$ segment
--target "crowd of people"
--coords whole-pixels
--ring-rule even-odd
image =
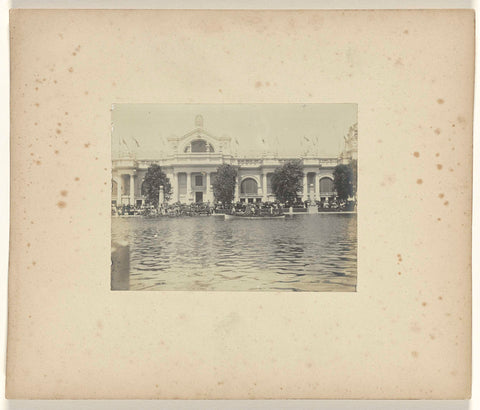
[[[238,202],[231,205],[225,209],[225,213],[252,216],[282,215],[283,213],[283,208],[281,203],[275,202],[262,202],[250,203],[242,202]]]
[[[185,204],[178,202],[171,204],[163,204],[158,208],[151,205],[143,205],[139,206],[127,205],[116,206],[112,204],[112,215],[117,216],[173,216],[196,216],[218,214],[272,215],[278,215],[289,211],[291,207],[294,212],[301,212],[312,206],[317,206],[319,211],[353,211],[356,207],[356,201],[349,201],[333,199],[328,201],[315,201],[309,200],[305,201],[299,200],[283,203],[277,202],[238,202],[227,205],[219,203],[212,203],[208,202]]]
[[[143,205],[139,206],[123,205],[118,207],[112,204],[112,215],[123,216],[129,215],[133,216],[137,215],[142,216],[187,216],[210,215],[214,212],[215,206],[209,202],[205,203],[199,203],[185,204],[178,202],[171,204],[163,204],[158,207],[151,205]]]

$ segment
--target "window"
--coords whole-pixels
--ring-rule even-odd
[[[121,195],[129,195],[130,193],[130,175],[122,175],[121,177],[122,183]]]
[[[206,152],[206,141],[202,140],[196,140],[191,143],[191,152]]]
[[[178,176],[178,193],[181,195],[185,195],[187,192],[187,175],[184,173],[179,173]]]
[[[191,148],[191,152],[194,153],[210,152],[214,152],[214,150],[213,146],[206,141],[201,139],[199,139],[191,142],[190,146]],[[185,150],[185,152],[188,152],[188,145]]]
[[[323,177],[325,178],[320,179],[320,193],[330,193],[334,191],[333,185],[333,181],[329,178],[327,177]]]
[[[272,173],[268,173],[267,176],[267,191],[266,191],[269,195],[273,193],[272,188]]]
[[[195,178],[195,186],[201,186],[199,187],[203,186],[203,179],[202,175],[196,175]]]
[[[257,183],[254,179],[250,178],[248,178],[241,182],[241,194],[253,195],[257,195],[258,191],[258,187]]]

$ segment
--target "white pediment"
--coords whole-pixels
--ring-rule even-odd
[[[230,151],[230,145],[231,137],[218,137],[212,134],[203,128],[203,118],[199,114],[195,119],[196,128],[181,137],[167,138],[174,152],[181,153],[191,152],[190,148],[195,141],[205,141],[207,147],[209,147],[206,152],[214,152],[218,153]]]

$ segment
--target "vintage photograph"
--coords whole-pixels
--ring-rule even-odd
[[[111,235],[112,245],[111,290],[269,291],[355,292],[357,281],[357,159],[358,125],[356,104],[112,104],[112,162]]]

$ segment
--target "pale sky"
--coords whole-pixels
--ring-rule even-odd
[[[126,150],[122,140],[126,142],[128,149],[140,159],[152,159],[161,157],[166,153],[168,145],[167,138],[183,136],[195,128],[195,116],[203,115],[204,130],[217,137],[227,136],[232,138],[232,153],[241,156],[259,155],[265,152],[287,157],[303,156],[305,151],[328,157],[337,157],[344,147],[343,137],[347,135],[349,127],[357,122],[357,104],[113,104],[112,109],[112,157],[117,157],[119,149]]]

